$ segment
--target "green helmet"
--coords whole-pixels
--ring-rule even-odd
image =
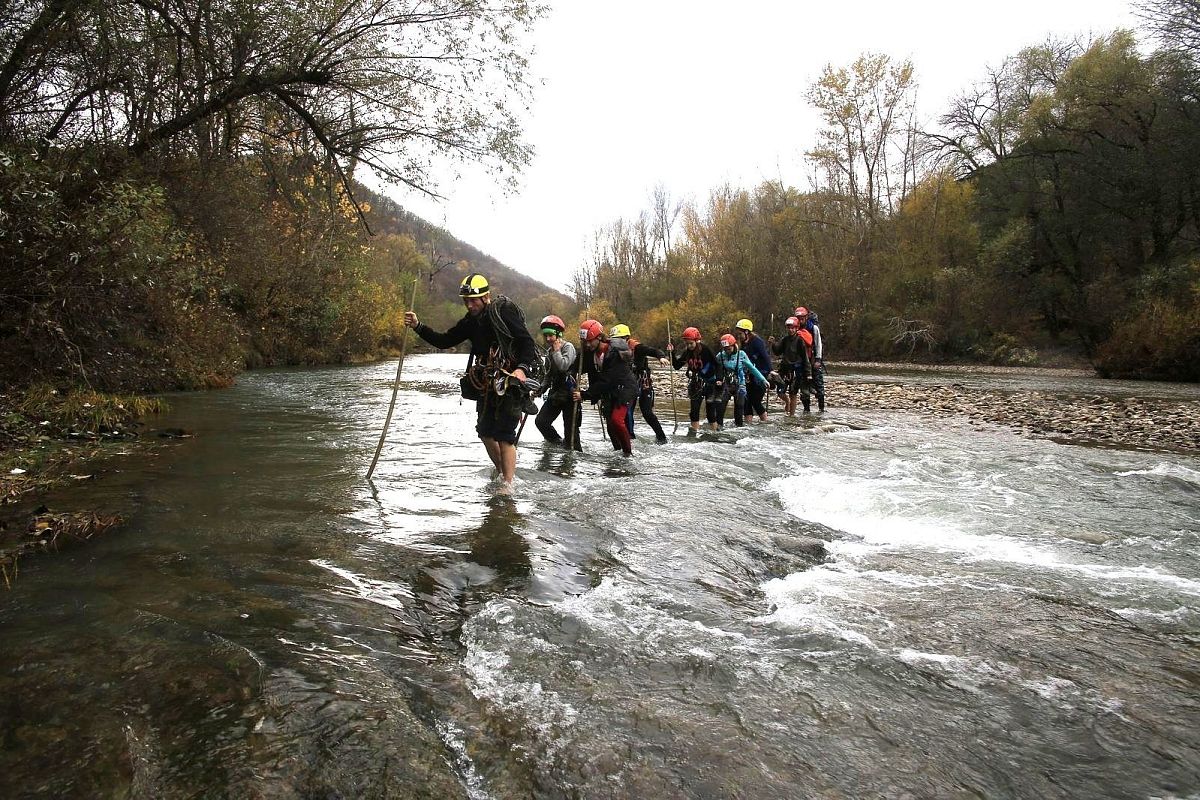
[[[482,297],[489,294],[490,288],[488,281],[482,274],[474,273],[465,277],[460,285],[459,292],[460,296],[467,298],[475,298]]]

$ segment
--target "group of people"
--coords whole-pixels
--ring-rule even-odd
[[[626,324],[616,324],[606,332],[599,320],[587,319],[578,328],[578,348],[565,337],[567,326],[556,314],[542,318],[539,327],[546,351],[542,358],[518,306],[502,295],[493,300],[486,277],[474,273],[463,280],[458,291],[466,308],[466,315],[445,333],[434,331],[410,311],[404,320],[422,339],[441,350],[471,341],[467,372],[461,380],[463,397],[477,401],[477,432],[504,484],[511,484],[516,465],[516,446],[526,415],[536,413],[535,425],[546,440],[579,451],[583,401],[599,406],[612,447],[632,455],[634,408],[638,408],[660,444],[668,440],[654,409],[655,393],[651,363],[685,371],[691,431],[701,430],[701,406],[710,429],[720,430],[732,402],[734,424],[741,427],[748,420],[768,421],[766,395],[773,388],[782,401],[786,415],[795,415],[799,400],[805,413],[811,412],[811,399],[815,395],[820,413],[825,411],[823,346],[817,317],[802,306],[786,319],[784,336],[761,338],[748,318],[736,321],[734,332],[721,335],[716,351],[708,346],[696,326],[682,331],[683,346],[677,350],[672,342],[663,350],[638,342]],[[563,420],[563,435],[553,427],[560,416]],[[531,402],[533,397],[543,398],[540,410]]]

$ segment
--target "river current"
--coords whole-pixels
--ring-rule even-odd
[[[184,427],[197,436],[111,462],[102,476],[61,501],[121,513],[127,523],[89,546],[24,561],[14,589],[0,594],[0,797],[427,797],[431,798],[1200,797],[1200,458],[1166,452],[1087,448],[1032,438],[1007,429],[900,413],[839,410],[837,376],[829,382],[830,413],[692,438],[680,434],[661,447],[638,416],[634,459],[625,460],[602,440],[597,412],[586,409],[581,457],[544,444],[531,421],[522,434],[515,494],[499,498],[474,429],[474,407],[456,396],[461,356],[427,355],[408,359],[392,429],[371,486],[364,479],[388,404],[394,365],[249,372],[230,390],[171,397],[172,411],[155,425]],[[798,536],[821,539],[828,553],[818,562],[803,555]]]

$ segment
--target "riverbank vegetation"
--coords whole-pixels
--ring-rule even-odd
[[[802,189],[771,180],[751,188],[720,186],[701,201],[674,201],[668,186],[657,189],[647,210],[598,230],[592,259],[575,275],[574,294],[599,317],[625,320],[646,339],[665,340],[667,320],[717,335],[742,315],[778,329],[795,304],[818,310],[829,357],[1033,364],[1047,353],[1076,353],[1105,375],[1200,380],[1200,39],[1200,10],[1193,1],[1150,0],[1138,6],[1155,50],[1145,53],[1131,32],[1119,31],[1087,41],[1049,42],[1023,50],[988,71],[932,119],[916,108],[916,66],[873,53],[842,67],[830,66],[810,85],[805,98],[819,113],[822,127],[806,151],[812,182]]]
[[[383,182],[436,195],[435,167],[469,161],[510,179],[531,157],[519,131],[528,95],[525,34],[544,9],[524,0],[494,8],[463,0],[290,2],[13,0],[4,4],[0,40],[0,512],[0,567],[12,572],[17,554],[88,536],[115,521],[103,515],[29,517],[48,489],[92,477],[79,463],[95,460],[105,442],[120,441],[122,453],[139,431],[139,418],[161,407],[137,394],[228,386],[242,369],[260,366],[352,362],[395,352],[415,282],[422,317],[442,325],[462,314],[453,289],[469,269],[487,269],[498,288],[526,302],[549,291],[368,190],[356,180],[364,169]]]
[[[509,177],[527,162],[531,151],[520,139],[520,111],[527,97],[523,34],[543,9],[522,1],[495,9],[468,2],[409,3],[404,0],[304,3],[118,0],[106,4],[21,0],[7,4],[0,42],[0,270],[0,385],[139,392],[225,386],[246,366],[343,362],[372,358],[396,346],[414,278],[454,283],[468,267],[463,245],[432,226],[404,217],[355,181],[356,171],[367,169],[384,180],[436,194],[432,164],[470,160]],[[509,292],[531,296],[543,288],[501,275],[496,282]],[[442,303],[424,313],[434,321],[450,312]]]

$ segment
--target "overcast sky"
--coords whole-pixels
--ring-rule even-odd
[[[525,132],[536,153],[516,195],[508,195],[487,177],[471,173],[439,187],[448,200],[439,202],[389,189],[396,201],[513,268],[563,290],[575,269],[586,259],[594,231],[620,217],[633,217],[649,207],[651,190],[661,182],[674,197],[702,199],[723,182],[748,188],[766,179],[780,179],[792,186],[806,186],[809,173],[802,155],[814,142],[819,119],[802,97],[827,63],[843,67],[868,50],[915,62],[918,114],[932,121],[946,108],[948,99],[983,76],[985,68],[1047,37],[1098,34],[1136,25],[1128,3],[1117,0],[1010,0],[1004,3],[927,2],[820,2],[748,0],[738,3],[689,0],[553,0],[550,14],[537,25],[532,66],[536,98]]]

